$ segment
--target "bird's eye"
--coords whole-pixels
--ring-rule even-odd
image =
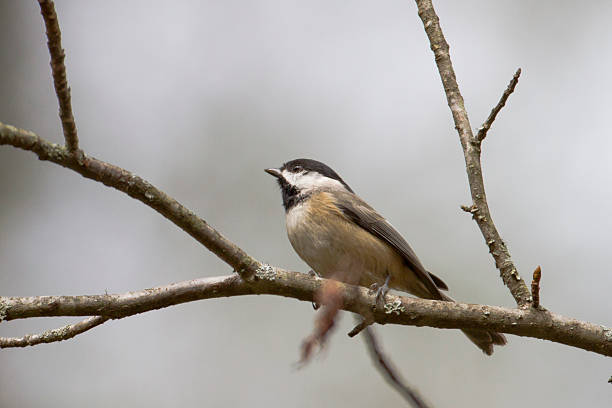
[[[303,167],[299,165],[297,165],[292,168],[292,171],[296,173],[301,172],[303,171]]]

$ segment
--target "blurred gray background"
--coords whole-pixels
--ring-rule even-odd
[[[298,157],[313,157],[333,166],[357,192],[393,222],[412,245],[425,265],[449,283],[453,297],[468,302],[511,306],[515,303],[499,278],[477,226],[458,206],[470,203],[462,153],[426,37],[413,1],[261,1],[115,1],[95,2],[57,1],[72,100],[82,146],[88,154],[131,170],[179,200],[256,258],[290,269],[307,271],[287,242],[278,187],[262,169]],[[612,326],[610,261],[612,186],[610,113],[612,109],[611,1],[435,1],[473,126],[478,128],[518,67],[524,68],[518,88],[494,125],[484,145],[485,181],[494,218],[523,276],[528,278],[537,264],[543,265],[542,304],[557,313]],[[164,406],[307,407],[400,406],[404,401],[376,373],[360,339],[347,338],[354,319],[345,314],[325,351],[305,368],[295,371],[300,343],[311,330],[314,314],[310,304],[280,297],[259,296],[195,302],[108,323],[67,342],[0,351],[0,407]],[[159,214],[125,195],[9,146],[0,147],[0,294],[14,296],[124,292],[187,279],[228,274],[230,268]],[[539,340],[509,336],[509,344],[488,359],[457,331],[390,326],[377,328],[385,349],[404,375],[435,407],[611,406],[611,360],[595,354]],[[50,140],[63,142],[42,21],[36,1],[0,1],[0,121],[29,129]],[[59,326],[77,319],[33,319],[0,323],[0,336],[17,336]]]

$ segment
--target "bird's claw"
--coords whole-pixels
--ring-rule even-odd
[[[376,282],[369,287],[371,291],[376,293],[376,304],[377,308],[383,308],[385,303],[385,296],[390,290],[388,285],[390,280],[390,275],[387,276],[384,283],[381,287]]]
[[[314,277],[320,277],[320,275],[313,270],[309,270],[308,273],[309,276]],[[315,311],[319,309],[321,305],[320,304],[315,302],[311,302],[312,306]]]

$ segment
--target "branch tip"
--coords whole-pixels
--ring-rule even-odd
[[[476,137],[476,143],[480,144],[486,137],[488,131],[491,127],[498,114],[505,105],[509,97],[514,91],[517,84],[522,71],[521,68],[518,68],[503,94],[495,107],[493,108],[488,117],[482,125],[478,130]]]
[[[374,321],[370,319],[364,319],[348,333],[348,336],[352,338],[363,331],[363,330],[367,328],[374,323]]]
[[[534,271],[531,286],[532,302],[532,306],[537,309],[540,305],[540,300],[539,293],[540,289],[541,271],[541,267],[537,266]]]

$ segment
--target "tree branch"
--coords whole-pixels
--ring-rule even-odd
[[[379,324],[395,324],[453,329],[474,328],[548,340],[612,357],[612,329],[535,309],[510,309],[493,306],[476,305],[402,297],[387,294],[385,309],[376,308],[376,295],[362,287],[349,285],[334,281],[341,301],[341,309],[360,314],[365,310],[371,310],[372,319]],[[327,280],[296,272],[287,271],[263,264],[250,281],[246,281],[236,274],[211,278],[203,278],[122,294],[68,296],[0,297],[0,319],[5,320],[57,316],[101,316],[116,319],[191,301],[224,297],[263,294],[282,296],[312,302],[322,286]]]
[[[61,44],[61,33],[53,1],[49,0],[39,0],[39,3],[46,28],[47,42],[51,60],[51,65],[55,91],[59,102],[59,114],[62,124],[63,131],[67,149],[71,154],[78,150],[78,139],[77,130],[72,111],[70,89],[67,82],[66,69],[64,62],[65,54]]]
[[[489,129],[490,129],[497,115],[505,105],[509,96],[513,93],[515,88],[518,83],[518,80],[521,74],[521,68],[518,68],[508,86],[502,95],[497,105],[493,108],[488,117],[478,131],[476,138],[477,142],[482,142],[485,138]]]
[[[445,39],[431,0],[416,0],[419,16],[422,21],[432,49],[447,99],[460,140],[463,150],[473,204],[469,209],[478,225],[493,257],[505,284],[520,307],[527,307],[531,301],[530,291],[524,281],[519,275],[508,250],[493,222],[486,198],[480,156],[480,142],[474,138],[462,96],[459,89],[449,53],[449,46]]]
[[[56,329],[48,330],[40,334],[26,335],[20,338],[4,338],[0,337],[0,348],[21,347],[32,346],[43,343],[48,343],[57,342],[75,337],[75,336],[104,323],[110,319],[108,317],[94,316],[72,325],[67,325]]]
[[[123,192],[153,208],[192,236],[236,270],[240,275],[198,279],[125,294],[80,296],[44,296],[24,298],[0,297],[0,320],[50,316],[97,316],[58,331],[13,340],[3,339],[3,344],[10,346],[62,340],[82,332],[111,318],[115,319],[195,300],[254,294],[266,294],[284,296],[312,302],[325,280],[304,274],[284,271],[258,262],[182,205],[143,179],[123,169],[83,154],[72,154],[70,141],[67,148],[51,143],[31,132],[0,123],[0,145],[8,145],[34,152],[39,159],[53,162]],[[368,309],[374,322],[457,329],[474,328],[545,339],[612,357],[612,330],[605,327],[571,319],[535,309],[506,309],[497,307],[415,299],[387,295],[388,302],[383,310],[376,308],[376,297],[366,289],[335,282],[338,288],[342,309],[361,314]],[[529,291],[518,275],[508,253],[491,220],[484,192],[480,162],[480,144],[474,139],[453,72],[446,44],[430,1],[418,0],[419,12],[430,40],[464,151],[474,206],[470,209],[485,237],[504,280],[520,306],[530,303]]]
[[[126,170],[86,155],[72,155],[65,147],[51,143],[39,137],[32,132],[4,124],[0,121],[0,145],[9,145],[35,153],[40,160],[49,161],[70,169],[85,177],[102,183],[125,193],[152,208],[174,223],[235,269],[244,279],[249,279],[261,264],[223,236],[199,217],[172,198],[143,179]]]
[[[71,98],[66,76],[65,55],[61,45],[61,34],[53,2],[49,0],[38,0],[45,23],[53,77],[65,141],[65,147],[50,143],[31,132],[0,123],[0,145],[9,145],[34,152],[39,159],[53,162],[125,193],[154,209],[181,228],[235,269],[239,275],[197,279],[124,294],[75,296],[0,297],[0,321],[44,316],[92,316],[78,323],[19,338],[0,338],[0,348],[29,346],[66,340],[113,319],[123,318],[136,314],[196,300],[256,294],[278,295],[313,302],[327,280],[261,264],[175,200],[143,179],[121,168],[86,155],[81,151],[71,105]],[[476,328],[550,340],[612,357],[612,329],[559,316],[537,309],[537,284],[534,273],[534,309],[514,309],[407,298],[388,295],[384,309],[377,308],[376,297],[366,289],[337,282],[340,309],[366,315],[372,322],[456,329]],[[416,0],[421,18],[430,41],[464,152],[473,204],[469,209],[480,228],[504,280],[519,306],[527,306],[531,301],[527,287],[519,276],[508,251],[492,221],[485,195],[480,159],[481,142],[518,82],[519,70],[474,138],[456,80],[446,43],[431,1]],[[362,324],[368,348],[377,366],[391,385],[408,401],[416,407],[427,407],[416,393],[403,383],[380,350],[369,321]]]
[[[312,302],[323,280],[303,274],[283,271],[260,263],[222,236],[204,221],[170,197],[139,177],[123,169],[85,155],[77,157],[68,153],[66,148],[46,141],[31,132],[0,123],[0,145],[9,145],[33,152],[42,160],[47,160],[73,170],[84,176],[98,181],[124,192],[153,208],[191,235],[238,271],[241,275],[194,280],[121,295],[63,296],[46,296],[26,298],[0,298],[0,319],[10,320],[20,318],[51,316],[99,316],[119,318],[190,301],[211,298],[252,294],[268,294],[284,296]],[[612,329],[536,310],[511,310],[491,306],[471,305],[387,296],[388,303],[383,311],[377,310],[375,297],[366,289],[338,283],[342,298],[342,309],[361,314],[370,308],[375,322],[446,328],[478,328],[550,340],[602,354],[612,356]]]
[[[388,362],[379,345],[374,331],[371,327],[367,327],[363,332],[363,335],[370,354],[378,369],[389,384],[407,401],[415,408],[428,408],[428,406],[424,400],[419,396],[418,392],[404,383],[390,362]]]

